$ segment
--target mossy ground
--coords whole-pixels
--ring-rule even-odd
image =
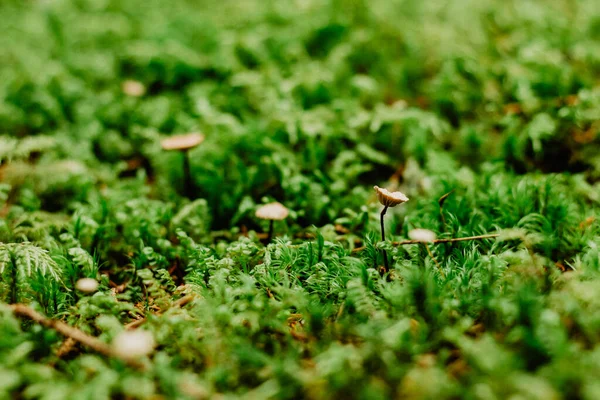
[[[0,3],[0,214],[0,398],[49,399],[201,399],[205,398],[344,399],[519,399],[600,398],[600,134],[600,5],[598,1],[393,0],[233,1],[51,0],[26,2],[7,0]],[[54,331],[13,315],[9,304],[18,301],[108,343],[133,325],[152,334],[157,345],[140,370],[62,337]],[[193,198],[185,198],[181,153],[162,151],[159,140],[170,135],[200,131],[207,139],[190,153]],[[379,241],[379,211],[373,185],[402,190],[411,200],[387,211],[387,242]],[[442,239],[499,233],[496,238],[428,245],[392,245],[416,228],[429,229]],[[266,243],[268,223],[253,216],[258,205],[277,200],[291,209],[289,218],[274,225],[275,239]],[[74,287],[83,276],[100,281],[98,292],[86,295]],[[390,272],[380,276],[383,247],[390,258]],[[188,294],[195,299],[179,308],[177,301]]]

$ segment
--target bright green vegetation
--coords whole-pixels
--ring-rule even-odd
[[[108,0],[4,0],[0,10],[0,398],[41,399],[201,399],[205,398],[302,399],[519,399],[600,398],[600,137],[600,2],[596,0],[327,1],[255,0],[188,1]],[[19,302],[109,343],[131,322],[143,316],[148,320],[138,328],[152,333],[157,344],[141,371],[75,343],[70,350],[59,333],[14,315],[8,304]],[[204,132],[207,140],[189,153],[195,198],[183,198],[181,153],[161,151],[161,138],[194,131]],[[499,233],[499,238],[429,245],[433,259],[423,245],[392,246],[415,228],[430,229],[441,239]],[[402,190],[411,200],[387,211],[385,243],[380,243],[379,212],[373,185]],[[266,245],[261,239],[269,224],[253,216],[258,205],[277,200],[292,210],[287,220],[275,223],[276,238]],[[100,281],[98,292],[86,295],[74,287],[84,276]],[[126,95],[121,88],[126,79],[141,82],[147,90],[142,96]],[[380,277],[381,248],[387,249],[391,272]],[[197,298],[179,309],[172,304],[186,294]],[[440,209],[439,198],[452,190]]]

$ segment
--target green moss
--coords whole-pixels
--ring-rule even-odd
[[[55,331],[15,317],[0,303],[0,398],[209,398],[218,396],[280,399],[379,398],[598,398],[600,320],[597,315],[600,268],[600,153],[598,72],[600,11],[594,0],[573,2],[468,0],[454,1],[246,1],[149,3],[140,0],[1,2],[0,8],[0,178],[0,299],[5,303],[20,301],[107,343],[139,317],[158,344],[141,372],[79,344],[70,348]],[[180,154],[162,152],[159,141],[167,135],[201,131],[207,140],[189,152],[194,190],[189,199],[180,196],[183,174]],[[372,185],[401,189],[411,200],[387,212],[385,243],[378,243],[380,211]],[[288,219],[276,223],[276,237],[268,244],[263,235],[269,224],[253,215],[258,205],[279,200],[291,210]],[[390,242],[406,240],[414,228],[430,229],[441,239],[499,233],[499,237],[428,245],[414,244],[395,246]],[[86,294],[76,290],[76,281],[83,277],[99,280],[98,292]],[[380,276],[381,247],[389,254],[391,273]],[[143,93],[124,93],[123,82],[134,80],[144,87]],[[195,300],[180,307],[177,301],[189,295]]]

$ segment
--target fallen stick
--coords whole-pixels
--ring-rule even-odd
[[[61,321],[50,319],[27,306],[22,304],[13,304],[9,306],[16,316],[27,318],[47,328],[52,329],[64,336],[72,339],[90,348],[96,352],[105,356],[118,359],[122,361],[129,366],[138,369],[145,369],[144,364],[137,360],[117,354],[109,345],[90,335]]]
[[[432,241],[427,243],[435,244],[444,243],[465,241],[478,240],[482,239],[495,238],[499,236],[499,234],[486,234],[488,235],[483,235],[467,237],[454,238],[440,239],[436,239]],[[424,242],[421,240],[406,240],[404,241],[391,242],[395,246],[413,244],[419,244]],[[365,249],[367,246],[362,246],[353,249],[352,252],[359,252]]]

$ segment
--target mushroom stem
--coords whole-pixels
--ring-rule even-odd
[[[270,242],[273,235],[274,227],[274,220],[270,220],[269,227],[268,236],[267,241]]]
[[[388,206],[384,206],[383,210],[381,211],[380,218],[381,229],[382,241],[385,241],[385,236],[384,217],[388,208]],[[383,256],[384,262],[384,273],[389,271],[389,267],[388,262],[387,253],[385,249],[382,249]]]
[[[189,156],[189,152],[190,151],[186,150],[181,151],[183,158],[183,181],[184,185],[183,190],[183,195],[191,199],[193,196],[194,189],[193,184],[191,177],[191,172]]]
[[[177,188],[181,190],[183,195],[191,199],[193,198],[195,189],[191,175],[190,160],[189,150],[195,148],[204,141],[204,135],[197,133],[192,133],[184,135],[177,135],[161,140],[161,146],[164,150],[171,151],[179,151],[183,159],[183,187]]]

